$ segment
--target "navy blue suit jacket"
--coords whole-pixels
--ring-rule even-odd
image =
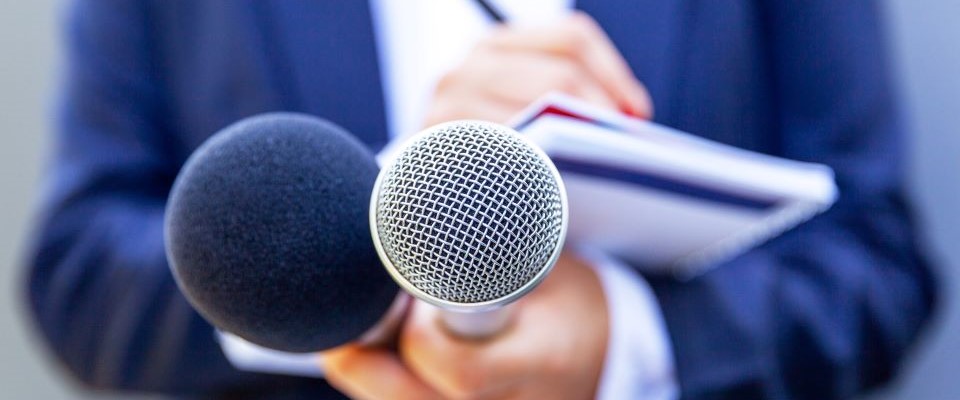
[[[581,0],[577,6],[598,20],[653,95],[659,122],[722,142],[780,156],[829,164],[836,170],[842,197],[831,211],[690,283],[650,276],[672,338],[681,391],[686,398],[842,398],[890,379],[932,308],[935,291],[927,264],[915,245],[917,235],[905,204],[901,179],[903,136],[896,96],[891,87],[876,5],[868,0],[742,0],[723,2],[664,0],[611,1]],[[53,159],[29,266],[29,303],[38,328],[63,364],[80,380],[96,387],[155,391],[183,395],[226,395],[243,393],[257,397],[331,393],[322,381],[239,372],[229,366],[214,339],[211,327],[190,308],[176,288],[164,258],[161,229],[165,198],[178,169],[192,150],[216,130],[242,117],[271,110],[292,110],[318,115],[344,126],[375,150],[387,141],[376,45],[367,1],[157,0],[76,0],[68,12],[68,56]]]

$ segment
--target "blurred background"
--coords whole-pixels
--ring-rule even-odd
[[[888,389],[870,396],[870,400],[943,399],[960,399],[960,379],[955,378],[960,362],[960,298],[955,296],[954,283],[960,279],[960,128],[960,2],[951,0],[886,0],[889,45],[895,58],[901,91],[911,117],[911,167],[909,172],[913,199],[922,219],[929,243],[928,249],[940,265],[944,291],[942,305],[932,327],[915,353],[904,374]],[[0,379],[1,397],[9,399],[78,399],[130,398],[126,395],[105,397],[83,391],[67,377],[40,346],[27,322],[21,299],[22,266],[21,257],[39,188],[39,178],[50,144],[50,113],[56,81],[59,52],[58,27],[60,2],[50,0],[0,1],[0,172]]]

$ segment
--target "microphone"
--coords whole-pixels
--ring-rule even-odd
[[[431,127],[410,139],[407,146],[378,175],[370,201],[370,228],[378,255],[389,273],[400,286],[415,297],[440,308],[442,321],[455,334],[468,338],[486,338],[502,330],[510,318],[505,306],[532,290],[549,272],[560,255],[567,228],[567,200],[561,177],[550,159],[536,146],[511,128],[482,121],[457,121]]]
[[[375,328],[394,303],[399,291],[380,265],[367,226],[367,205],[378,171],[376,161],[360,142],[332,123],[309,116],[289,113],[278,113],[252,117],[226,127],[202,144],[189,158],[174,183],[165,214],[165,236],[167,256],[177,284],[195,309],[217,328],[264,347],[290,352],[310,352],[328,349],[356,339]]]

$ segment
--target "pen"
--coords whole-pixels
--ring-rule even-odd
[[[480,6],[490,19],[498,23],[505,23],[506,19],[504,15],[486,0],[474,0]]]

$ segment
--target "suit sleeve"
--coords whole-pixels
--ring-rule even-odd
[[[878,12],[871,1],[794,1],[772,0],[759,3],[765,43],[774,73],[778,130],[780,153],[785,157],[829,164],[836,172],[841,197],[831,210],[800,227],[686,284],[663,278],[651,279],[670,331],[683,396],[687,398],[845,398],[890,380],[929,316],[935,302],[935,285],[928,263],[918,249],[919,237],[906,203],[901,175],[904,140],[897,100],[891,84]]]
[[[37,327],[61,363],[80,381],[95,388],[130,389],[176,394],[249,393],[280,386],[290,389],[315,382],[238,372],[228,364],[214,338],[213,329],[193,311],[178,290],[165,260],[162,225],[166,196],[181,162],[173,153],[174,128],[166,120],[160,60],[156,57],[146,1],[74,1],[67,12],[67,62],[59,104],[52,164],[48,167],[43,203],[28,260],[28,303]]]

